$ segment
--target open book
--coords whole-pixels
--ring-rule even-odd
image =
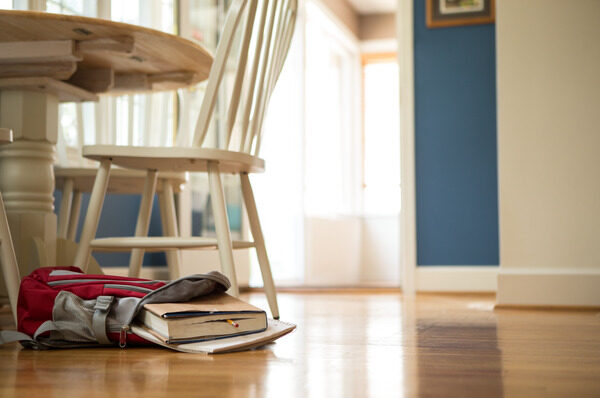
[[[267,320],[266,313],[262,310],[225,293],[217,293],[198,298],[190,302],[178,303],[162,303],[146,304],[138,316],[137,320],[159,339],[168,344],[177,343],[186,343],[230,337],[265,331],[267,327]]]
[[[132,332],[141,337],[151,342],[173,350],[190,353],[197,353],[214,354],[241,351],[260,347],[272,342],[294,330],[296,325],[276,320],[269,319],[267,329],[261,332],[234,337],[191,343],[179,344],[170,344],[166,343],[142,325],[136,324],[132,325]]]

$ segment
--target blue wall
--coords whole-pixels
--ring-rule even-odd
[[[415,107],[415,133],[417,232],[417,264],[422,265],[497,265],[499,261],[496,125],[495,52],[495,36],[494,25],[484,25],[428,29],[425,24],[425,0],[414,0]]]
[[[132,236],[134,235],[140,200],[140,195],[119,195],[113,194],[107,196],[104,202],[102,213],[98,226],[97,237]],[[128,266],[130,254],[121,252],[116,253],[102,252],[94,252],[93,255],[102,267],[119,266]],[[149,236],[161,236],[162,232],[160,218],[160,212],[158,206],[158,198],[155,197],[150,226],[149,231]],[[166,258],[164,253],[145,253],[143,265],[151,265],[158,266],[166,264]],[[82,204],[78,230],[78,238],[81,231],[89,200],[89,194],[84,194],[82,198]],[[58,215],[62,196],[61,191],[57,190],[55,193],[55,208]]]

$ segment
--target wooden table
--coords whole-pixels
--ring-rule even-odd
[[[24,275],[40,261],[38,251],[31,249],[43,247],[47,264],[54,264],[56,257],[57,218],[53,211],[55,182],[53,168],[58,128],[58,105],[62,102],[98,101],[98,93],[120,94],[134,92],[169,90],[195,84],[207,78],[212,62],[212,55],[201,46],[180,37],[142,27],[100,19],[26,11],[0,10],[0,127],[13,129],[15,141],[12,145],[0,147],[0,189],[4,198],[18,261]]]

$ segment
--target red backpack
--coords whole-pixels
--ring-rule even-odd
[[[182,302],[217,291],[226,291],[230,286],[228,279],[223,275],[215,271],[205,274],[189,276],[170,282],[106,275],[86,275],[78,267],[48,267],[35,270],[21,281],[17,307],[18,332],[1,332],[0,343],[19,341],[25,346],[39,349],[49,348],[110,345],[118,343],[123,348],[127,343],[148,344],[146,340],[132,333],[130,329],[131,323],[144,304],[163,302]]]

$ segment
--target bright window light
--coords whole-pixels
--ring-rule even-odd
[[[365,215],[394,215],[400,213],[400,154],[398,65],[395,60],[367,63],[364,67],[364,194],[363,203]]]
[[[306,216],[333,217],[358,213],[359,209],[358,205],[360,182],[358,129],[360,118],[356,119],[359,112],[358,104],[360,81],[357,71],[359,66],[358,55],[341,30],[318,6],[312,3],[306,3],[306,87],[305,172],[305,212]]]
[[[97,0],[48,0],[46,3],[46,11],[51,13],[55,13],[75,15],[81,15],[93,17],[96,16],[97,10]]]

